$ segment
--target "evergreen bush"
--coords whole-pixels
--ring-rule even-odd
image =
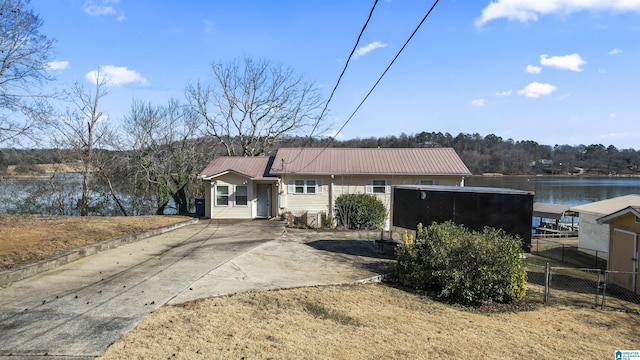
[[[464,227],[450,222],[439,224],[434,223],[425,229],[419,224],[415,241],[405,239],[405,244],[397,249],[396,273],[401,283],[418,289],[435,290],[440,297],[456,302],[467,304],[489,301],[502,302],[509,302],[523,298],[526,292],[527,275],[525,262],[520,258],[522,241],[497,229],[486,227],[481,232],[468,230]]]
[[[387,212],[383,202],[373,195],[357,193],[352,194],[343,194],[336,199],[335,206],[336,221],[338,226],[343,226],[347,229],[362,230],[379,230],[383,227]]]

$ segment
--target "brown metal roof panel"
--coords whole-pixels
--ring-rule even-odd
[[[201,177],[213,177],[228,171],[233,171],[254,179],[258,179],[272,177],[269,173],[269,170],[273,162],[273,157],[262,156],[260,157],[241,157],[235,156],[233,157],[221,156],[213,159],[200,174]]]
[[[471,174],[453,148],[382,148],[306,148],[300,149],[282,148],[277,151],[272,173],[297,173],[372,174],[412,174],[467,175]]]

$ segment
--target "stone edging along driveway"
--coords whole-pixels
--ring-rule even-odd
[[[147,230],[139,233],[105,240],[97,243],[74,249],[56,256],[33,263],[0,272],[0,287],[4,286],[9,284],[58,267],[91,255],[115,248],[124,244],[138,241],[153,236],[157,235],[189,225],[197,223],[199,220],[195,217],[194,219],[154,229]]]

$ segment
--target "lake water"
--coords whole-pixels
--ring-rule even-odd
[[[640,194],[640,178],[600,177],[569,177],[511,176],[493,177],[473,176],[465,179],[465,186],[496,187],[530,191],[534,191],[534,202],[548,203],[575,206],[608,199],[631,194]],[[566,217],[560,221],[579,223],[579,217],[574,218]],[[532,221],[532,227],[534,228],[540,225],[540,218],[534,217]]]
[[[465,186],[496,187],[530,191],[535,193],[534,198],[535,202],[569,205],[575,206],[631,194],[640,194],[640,178],[602,177],[544,177],[534,176],[528,177],[520,176],[485,177],[479,176],[473,176],[465,179]]]
[[[574,206],[631,194],[640,194],[640,178],[604,177],[572,177],[510,176],[494,177],[472,176],[465,179],[465,186],[474,186],[508,188],[535,192],[534,201],[538,202],[570,205]],[[64,205],[68,208],[73,208],[73,203],[62,204],[61,201],[70,201],[79,190],[80,185],[77,177],[62,178],[54,190],[55,184],[46,179],[0,179],[0,213],[6,212],[10,209],[17,210],[15,204],[23,205],[24,209],[31,207],[36,208],[44,213],[57,213],[51,209],[57,204]],[[105,214],[118,214],[117,208]],[[110,196],[104,194],[106,203]]]

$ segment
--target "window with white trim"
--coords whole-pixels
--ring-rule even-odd
[[[288,188],[288,193],[293,194],[322,194],[322,182],[319,180],[290,180]]]
[[[305,190],[307,194],[315,194],[316,192],[316,181],[314,180],[307,180],[306,183],[306,188]]]
[[[435,185],[435,181],[433,180],[420,180],[419,183],[419,185]]]
[[[389,183],[385,180],[371,180],[369,181],[368,181],[365,189],[367,194],[386,194],[390,193],[390,183]]]
[[[248,187],[244,185],[237,185],[235,191],[235,205],[238,206],[244,206],[248,205]]]
[[[228,206],[229,204],[229,187],[225,185],[217,185],[216,188],[216,206]]]

